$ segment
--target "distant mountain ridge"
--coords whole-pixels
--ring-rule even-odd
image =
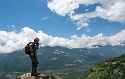
[[[101,46],[101,45],[98,45],[94,47],[97,47],[97,48],[93,48],[92,50],[95,50],[99,52],[103,52],[103,53],[119,53],[120,52],[120,53],[124,53],[125,50],[125,45],[124,46],[118,46],[117,44],[116,46],[106,45],[106,46]],[[97,50],[96,49],[97,49]]]
[[[5,54],[0,54],[0,61],[9,54],[7,53],[3,53]]]
[[[72,67],[76,67],[82,65],[84,64],[82,63],[93,61],[94,64],[94,61],[101,62],[97,59],[103,59],[104,61],[103,56],[99,55],[101,54],[96,53],[92,53],[90,50],[86,49],[70,49],[63,47],[51,47],[48,46],[40,48],[37,52],[38,52],[39,68],[38,68],[39,70],[54,69],[68,68]],[[30,71],[31,63],[29,56],[24,53],[24,50],[18,50],[20,51],[16,51],[12,53],[11,53],[3,59],[2,60],[0,63],[0,70],[9,72],[10,71]]]
[[[85,64],[92,62],[90,63],[96,64],[103,61],[108,58],[115,56],[116,56],[123,53],[123,51],[125,51],[124,46],[120,47],[120,46],[118,47],[107,46],[96,48],[89,49],[83,48],[81,48],[69,49],[65,47],[61,47],[57,46],[53,47],[45,46],[46,47],[42,47],[37,51],[38,53],[38,58],[40,63],[38,64],[42,67],[37,68],[41,70],[52,69],[56,69],[71,67],[75,67]],[[30,59],[24,52],[24,50],[18,50],[20,51],[16,51],[12,53],[11,53],[2,59],[2,61],[0,61],[0,70],[7,71],[26,71],[30,69],[28,69],[31,65]],[[21,65],[22,63],[23,65],[23,66]],[[16,69],[15,67],[16,65]]]
[[[38,71],[45,74],[51,74],[58,75],[63,79],[76,79],[79,77],[77,76],[82,76],[90,69],[102,62],[109,58],[115,57],[120,55],[124,53],[125,49],[124,50],[125,46],[101,46],[98,48],[86,49],[88,48],[77,48],[71,49],[64,47],[54,46],[56,47],[44,46],[46,47],[42,47],[37,51],[38,55],[39,64],[38,67]],[[2,79],[6,78],[6,75],[10,75],[11,74],[12,76],[26,73],[31,71],[31,61],[29,57],[29,56],[24,53],[24,50],[19,50],[8,54],[4,54],[0,62],[0,72]],[[0,54],[1,57],[3,55],[1,54]]]

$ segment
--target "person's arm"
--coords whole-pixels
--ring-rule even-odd
[[[33,51],[32,44],[33,43],[29,44],[29,51],[33,52],[31,51]]]
[[[39,42],[36,46],[36,50],[40,49],[39,48]]]

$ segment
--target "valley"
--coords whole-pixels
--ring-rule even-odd
[[[100,63],[106,60],[107,59],[121,55],[125,51],[124,47],[115,47],[109,46],[97,48],[89,49],[83,48],[85,49],[80,48],[74,49],[70,49],[63,47],[55,46],[57,47],[53,47],[45,46],[47,47],[42,47],[37,51],[38,53],[38,57],[39,63],[38,68],[38,72],[45,74],[55,75],[59,75],[62,79],[72,79],[81,78],[92,68],[96,66]],[[9,74],[9,77],[18,76],[25,73],[29,73],[31,70],[31,62],[29,56],[24,53],[24,50],[19,50],[14,52],[13,52],[9,54],[3,58],[1,59],[0,64],[0,76],[3,77],[1,78],[8,77]]]

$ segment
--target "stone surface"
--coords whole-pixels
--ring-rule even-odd
[[[25,73],[27,74],[24,74],[16,78],[12,78],[15,79],[61,79],[61,78],[57,76],[53,76],[41,74],[36,77],[30,75],[32,74],[29,73]]]

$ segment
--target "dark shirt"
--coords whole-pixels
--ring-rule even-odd
[[[37,49],[35,48],[39,46],[39,43],[35,44],[34,42],[30,42],[32,43],[32,47],[33,51],[31,54],[32,55],[37,55],[36,51]]]

